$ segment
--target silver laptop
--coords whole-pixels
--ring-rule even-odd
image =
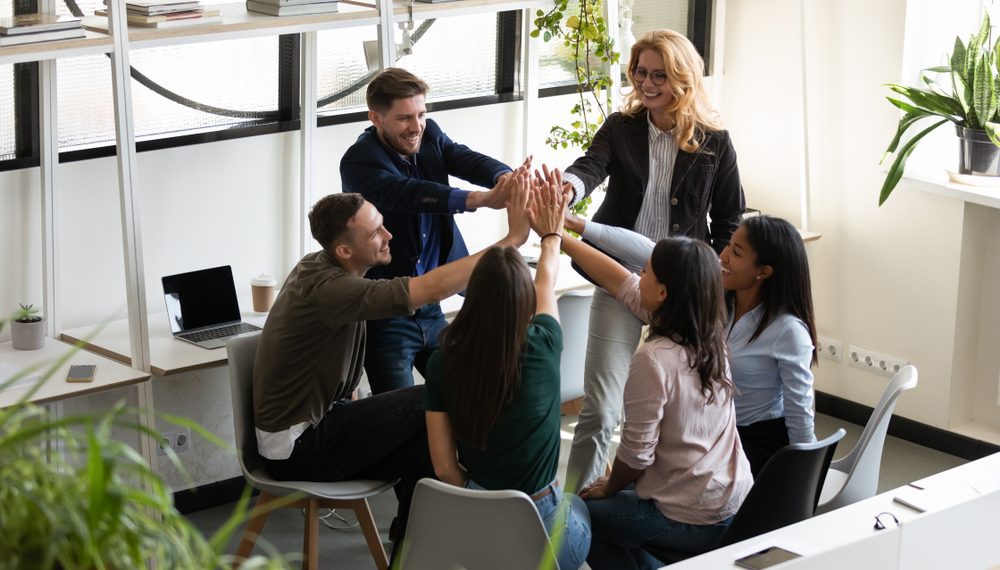
[[[169,324],[174,338],[195,344],[207,349],[221,348],[230,337],[261,329],[256,326],[242,321],[231,268],[229,265],[162,277],[162,282]]]

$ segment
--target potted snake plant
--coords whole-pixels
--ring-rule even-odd
[[[889,168],[879,196],[879,206],[884,203],[903,175],[907,158],[922,138],[945,123],[954,123],[959,141],[960,154],[958,175],[1000,177],[1000,60],[1000,41],[993,42],[989,16],[985,14],[978,32],[965,43],[957,36],[947,65],[928,68],[920,72],[925,88],[912,87],[898,84],[888,84],[889,89],[906,99],[888,96],[888,101],[903,112],[895,134],[882,159],[894,154],[895,158]],[[901,144],[904,135],[919,124],[924,128]],[[926,126],[927,119],[934,121]]]

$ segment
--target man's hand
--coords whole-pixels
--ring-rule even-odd
[[[510,198],[507,204],[508,234],[504,241],[515,247],[519,247],[526,242],[530,231],[530,224],[529,215],[531,207],[532,197],[529,186],[530,186],[528,172],[519,168],[508,180]]]
[[[510,197],[509,192],[509,188],[506,183],[519,172],[530,172],[533,156],[529,155],[524,160],[521,166],[512,172],[507,172],[499,176],[494,187],[490,190],[485,192],[479,191],[470,193],[467,198],[466,203],[466,208],[471,210],[483,207],[498,209],[504,208]]]

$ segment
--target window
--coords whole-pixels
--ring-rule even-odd
[[[136,137],[139,151],[298,128],[298,86],[299,40],[296,35],[210,42],[133,50],[129,53],[133,71],[132,93]],[[414,22],[408,33],[415,40],[412,53],[400,55],[396,64],[421,76],[431,85],[430,101],[453,107],[517,98],[519,12],[483,14]],[[57,60],[60,160],[75,160],[114,154],[115,130],[110,58],[102,55]],[[364,110],[364,92],[371,73],[365,55],[364,43],[378,40],[375,26],[324,31],[318,34],[318,86],[320,125],[358,119],[356,113]],[[0,171],[38,165],[37,64],[0,65]],[[708,0],[634,0],[635,30],[673,25],[688,18],[689,7]],[[553,42],[542,45],[541,86],[572,84],[572,71],[564,47]],[[103,0],[77,0],[78,12],[89,15],[103,6]],[[0,0],[0,13],[13,14],[13,0]],[[58,0],[57,14],[71,14],[67,0]],[[404,38],[402,29],[393,30],[398,43]]]
[[[710,0],[604,0],[619,2],[620,21],[631,14],[632,24],[632,35],[637,39],[652,30],[667,28],[684,32],[707,61],[710,25]],[[543,94],[566,93],[565,87],[575,84],[573,53],[558,38],[540,44],[539,77]],[[614,37],[616,48],[621,50],[625,43],[620,32]],[[578,15],[578,5],[571,1],[569,14]],[[621,62],[623,66],[627,63],[628,53],[622,53]]]
[[[16,155],[15,121],[14,76],[14,65],[0,65],[0,126],[0,161],[6,161],[14,159]]]

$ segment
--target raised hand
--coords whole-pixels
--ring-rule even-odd
[[[536,188],[534,204],[531,209],[531,220],[532,228],[540,236],[553,233],[560,234],[564,223],[564,213],[568,200],[567,194],[562,193],[561,172],[557,169],[550,172],[547,166],[543,165],[544,176],[536,171],[535,176],[535,184]]]
[[[523,245],[527,239],[530,229],[530,214],[532,207],[533,197],[529,187],[530,183],[527,171],[519,168],[507,180],[509,198],[506,205],[508,221],[508,238],[514,242],[516,246]]]

